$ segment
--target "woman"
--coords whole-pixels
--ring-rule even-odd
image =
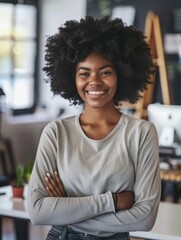
[[[150,55],[150,49],[143,34],[131,26],[124,25],[121,19],[109,20],[108,16],[99,20],[87,17],[79,21],[67,21],[64,26],[60,27],[58,33],[48,38],[46,46],[46,65],[44,69],[50,81],[52,93],[60,95],[74,104],[84,104],[84,111],[79,115],[53,121],[46,126],[41,137],[29,186],[28,207],[31,221],[35,224],[53,225],[46,239],[118,239],[125,240],[129,239],[129,231],[147,231],[151,229],[155,220],[160,199],[160,183],[159,160],[157,134],[153,124],[144,120],[139,120],[119,112],[115,105],[124,100],[134,103],[140,98],[140,92],[145,90],[150,81],[150,76],[154,71],[155,66]]]

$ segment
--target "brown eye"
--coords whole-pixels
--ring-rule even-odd
[[[80,75],[78,76],[85,77],[89,77],[90,74],[87,72],[82,72],[78,74]]]
[[[112,74],[112,71],[107,70],[102,72],[101,71],[100,76],[108,76]]]

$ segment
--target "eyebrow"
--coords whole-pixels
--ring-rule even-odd
[[[98,69],[100,70],[105,69],[103,68],[109,67],[113,68],[113,66],[108,64],[103,66],[102,66]],[[80,67],[80,69],[79,67],[77,71],[82,70],[90,70],[90,68],[84,67]]]

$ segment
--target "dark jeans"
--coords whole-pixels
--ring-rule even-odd
[[[105,237],[100,237],[83,233],[76,231],[71,228],[64,228],[60,226],[52,226],[52,227],[49,232],[47,236],[46,240],[59,240],[57,239],[66,240],[129,240],[129,233],[117,233],[111,236]]]

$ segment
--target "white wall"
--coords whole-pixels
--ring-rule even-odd
[[[8,112],[3,112],[2,117],[2,124],[1,128],[3,138],[7,138],[11,141],[13,153],[15,160],[16,163],[27,163],[28,160],[34,161],[39,141],[40,136],[43,129],[48,122],[56,118],[53,114],[46,111],[47,112],[41,112],[41,111],[31,115],[24,115],[16,117],[11,116]]]
[[[42,69],[44,65],[44,52],[45,48],[46,36],[52,35],[57,33],[59,27],[67,20],[75,19],[76,20],[80,20],[80,18],[85,17],[86,11],[86,0],[42,0],[41,12],[41,22],[40,45],[40,70],[39,74],[40,88],[40,99],[41,103],[45,104],[52,109],[65,108],[65,113],[61,116],[64,117],[69,115],[73,115],[80,112],[82,109],[82,107],[75,106],[69,106],[69,102],[58,96],[54,97],[50,89],[50,85],[43,80],[46,76],[43,73]]]

